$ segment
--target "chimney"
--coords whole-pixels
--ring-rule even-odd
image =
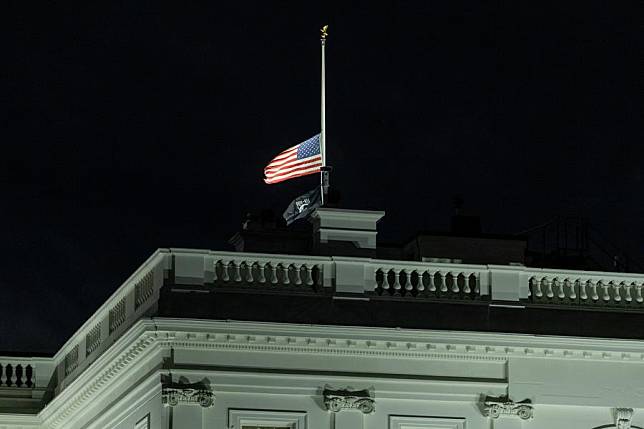
[[[318,208],[311,216],[310,220],[313,224],[313,254],[333,256],[376,257],[376,248],[377,226],[378,221],[385,215],[385,211],[376,211],[354,210],[334,208]]]

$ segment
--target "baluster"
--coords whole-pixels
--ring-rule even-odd
[[[25,384],[33,389],[36,385],[34,375],[34,369],[31,365],[27,365],[25,368]]]
[[[637,284],[635,285],[636,295],[636,300],[638,303],[642,303],[644,301],[644,297],[642,295],[642,284]]]
[[[224,261],[222,261],[222,280],[226,282],[227,282],[230,280],[229,273],[229,264],[231,263]]]
[[[631,303],[632,301],[631,290],[632,284],[629,284],[625,282],[623,284],[625,293],[625,297],[624,298],[626,302]]]
[[[533,288],[533,292],[535,297],[540,298],[543,296],[543,292],[541,288],[541,282],[535,277],[534,276],[531,280]]]
[[[16,387],[20,387],[24,384],[23,380],[24,376],[24,370],[22,364],[17,364],[14,371],[15,373],[15,383]]]
[[[425,290],[425,288],[423,280],[423,272],[413,271],[417,273],[418,279],[416,287],[417,291],[421,292]]]
[[[259,280],[258,278],[259,283],[263,283],[262,284],[266,282],[265,271],[265,269],[266,263],[258,263],[259,273]]]
[[[612,287],[614,295],[613,300],[616,302],[621,302],[621,294],[620,292],[621,284],[617,284],[613,282],[611,282]]]
[[[290,284],[290,279],[289,274],[290,266],[286,266],[282,264],[280,264],[281,270],[283,277],[283,284],[286,285]]]
[[[4,383],[4,377],[6,369],[6,365],[1,365],[0,363],[0,388]]]
[[[446,279],[446,275],[443,275],[440,271],[436,273],[439,277],[440,283],[440,291],[442,292],[446,292],[448,291]]]
[[[570,294],[569,296],[571,300],[576,300],[577,297],[575,287],[575,280],[571,281],[570,279],[566,279],[567,282],[570,290]]]
[[[601,285],[602,290],[603,294],[602,299],[606,302],[608,302],[610,299],[610,295],[608,290],[610,286],[609,284],[604,284],[602,280],[599,284]]]
[[[312,271],[313,269],[313,267],[306,265],[304,265],[304,266],[306,270],[306,274],[307,278],[306,279],[306,283],[308,286],[312,286],[314,284]]]
[[[471,289],[470,285],[471,279],[472,274],[466,276],[464,273],[464,290],[463,288],[464,293],[469,294],[471,293]]]
[[[237,261],[232,261],[232,263],[234,267],[234,278],[235,282],[241,282],[242,278],[240,268],[241,270],[241,263],[235,262]]]
[[[404,274],[405,279],[404,288],[406,291],[412,290],[413,287],[411,281],[411,273],[407,272],[406,270],[402,270],[400,274]]]
[[[382,287],[383,290],[387,290],[391,288],[390,287],[388,276],[389,272],[387,271],[382,271],[383,276]]]
[[[552,286],[552,281],[546,277],[543,280],[544,283],[545,281],[546,289],[546,294],[547,298],[553,298],[554,296],[554,294]]]
[[[597,293],[597,282],[596,284],[593,280],[589,280],[588,283],[590,285],[591,289],[591,294],[590,296],[593,301],[597,301],[599,299],[599,295]],[[601,285],[601,282],[598,283]]]
[[[555,278],[554,280],[553,278],[554,287],[559,289],[558,290],[557,297],[561,300],[565,299],[564,284],[564,282],[563,282],[557,278]]]
[[[396,292],[401,289],[401,286],[399,280],[399,276],[400,274],[398,270],[397,269],[393,269],[394,277],[394,281],[393,288]]]
[[[10,368],[10,378],[8,381],[8,386],[12,386],[15,387],[16,385],[16,366],[14,365],[8,365],[8,368]]]
[[[579,283],[580,295],[581,300],[585,301],[588,299],[587,290],[587,284],[588,282],[581,279],[578,279]]]
[[[220,261],[215,261],[213,267],[214,265],[213,272],[213,280],[215,283],[218,279],[217,270],[219,262]]]
[[[474,291],[475,295],[480,295],[480,273],[477,273],[472,275],[474,275],[475,288]]]
[[[295,283],[297,285],[301,285],[302,283],[302,281],[300,271],[302,267],[294,264],[293,267],[294,267]]]
[[[245,281],[248,283],[253,283],[254,281],[252,270],[256,263],[254,262],[249,263],[245,263],[246,273],[245,277]]]
[[[435,280],[434,275],[431,271],[428,270],[428,290],[431,292],[435,292],[436,290]]]
[[[453,293],[457,293],[461,290],[460,289],[458,284],[459,274],[454,275],[453,273],[452,276],[452,289],[451,289]]]
[[[275,264],[270,264],[271,272],[271,278],[270,280],[272,284],[276,284],[278,282],[277,273],[277,265]]]

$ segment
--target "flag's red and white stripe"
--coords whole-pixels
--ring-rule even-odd
[[[322,163],[320,154],[301,159],[297,159],[297,153],[300,145],[299,144],[282,152],[273,159],[264,169],[265,183],[270,184],[278,183],[293,178],[320,172]]]

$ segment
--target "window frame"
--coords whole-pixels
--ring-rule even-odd
[[[247,409],[228,409],[228,425],[229,429],[242,429],[244,425],[255,426],[282,426],[291,429],[307,429],[307,412],[269,410]]]
[[[150,429],[151,425],[150,412],[136,422],[134,427],[136,428],[134,429]],[[145,425],[140,425],[143,423]]]
[[[461,417],[445,417],[423,416],[411,416],[389,415],[389,429],[465,429],[465,425],[466,419]]]

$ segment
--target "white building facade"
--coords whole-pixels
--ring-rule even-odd
[[[619,273],[537,269],[520,266],[498,266],[386,260],[364,257],[279,255],[180,249],[160,249],[145,262],[51,358],[0,357],[0,429],[46,428],[85,429],[193,429],[533,429],[644,428],[644,342],[638,339],[644,275]],[[521,326],[503,331],[528,315],[543,325],[543,332],[583,332],[583,336],[521,333]],[[622,339],[592,337],[593,328],[602,333],[603,315],[613,328],[624,332]],[[454,320],[458,329],[446,329]],[[441,328],[432,330],[424,321]]]

